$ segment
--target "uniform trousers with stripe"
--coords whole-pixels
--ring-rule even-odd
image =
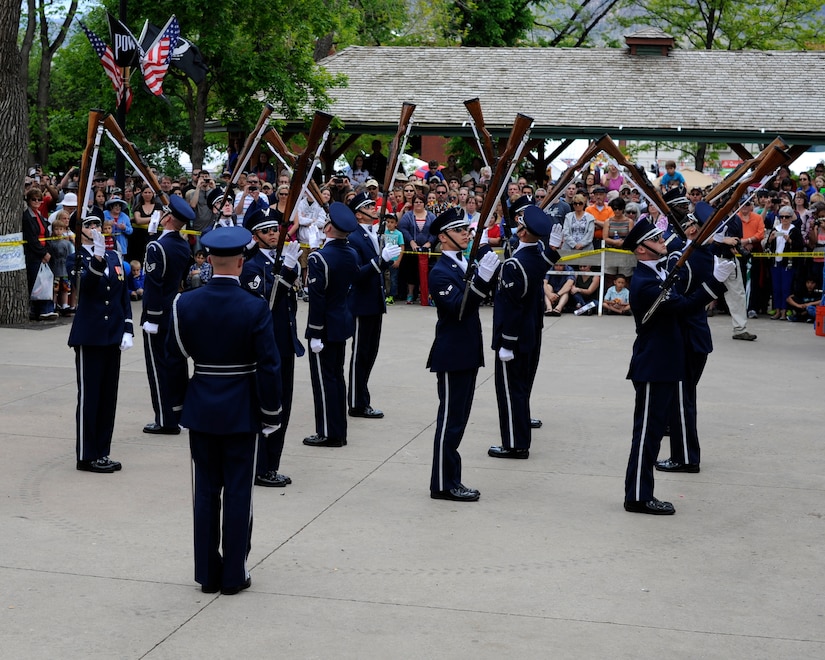
[[[295,356],[293,351],[280,348],[282,388],[282,402],[281,425],[279,429],[267,437],[259,434],[257,474],[264,475],[270,471],[278,471],[285,442],[285,436],[290,418],[293,399],[293,391]]]
[[[115,420],[121,358],[121,352],[118,345],[109,346],[75,346],[75,359],[78,390],[76,417],[76,452],[78,461],[91,461],[109,455]]]
[[[329,438],[346,439],[347,433],[346,409],[347,405],[344,369],[346,342],[325,342],[322,352],[310,354],[310,372],[314,403],[316,428],[316,433]]]
[[[540,346],[533,351],[516,353],[514,359],[504,362],[495,357],[495,383],[502,447],[510,449],[529,449],[531,445],[530,408],[530,397],[539,361]]]
[[[678,382],[633,382],[636,393],[635,399],[634,420],[631,450],[626,473],[625,494],[625,502],[648,501],[653,500],[654,478],[654,465],[658,457],[661,442],[669,420],[673,403],[677,393]]]
[[[252,497],[258,436],[254,433],[242,433],[219,435],[190,431],[190,448],[192,459],[194,536],[195,581],[203,585],[227,588],[241,586],[248,577],[246,561],[251,545],[252,521]]]
[[[162,326],[156,334],[143,333],[144,351],[152,406],[155,414],[155,423],[163,427],[177,427],[180,416],[180,409],[176,410],[172,407],[170,393],[168,384],[170,376],[165,356],[165,344],[167,329]],[[188,378],[188,373],[170,382],[180,382]]]
[[[433,461],[430,490],[434,492],[453,489],[461,485],[461,458],[458,451],[471,412],[478,369],[456,371],[437,372],[437,387],[439,402],[434,442]]]
[[[350,361],[348,401],[350,407],[359,411],[370,405],[371,401],[368,385],[369,378],[378,354],[382,324],[382,314],[355,317],[355,330],[352,341],[352,348]]]
[[[707,362],[707,354],[687,350],[686,355],[686,380],[679,384],[670,422],[670,432],[671,458],[674,462],[699,465],[700,461],[700,449],[697,426],[697,386]]]

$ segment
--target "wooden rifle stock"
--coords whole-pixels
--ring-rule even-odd
[[[755,165],[750,173],[739,178],[723,205],[715,211],[711,217],[705,222],[695,240],[688,244],[681,256],[662,284],[662,291],[643,318],[642,323],[647,322],[661,303],[666,297],[678,277],[678,270],[682,268],[697,245],[703,245],[716,231],[736,206],[741,196],[745,194],[752,182],[762,180],[765,175],[774,171],[789,159],[786,151],[787,145],[778,137],[754,159]]]
[[[387,211],[389,196],[392,191],[395,178],[398,171],[401,156],[406,146],[406,141],[412,126],[411,121],[416,105],[405,101],[402,105],[400,118],[397,130],[390,147],[384,182],[384,199],[381,211],[379,227],[377,233],[380,237],[385,232]]]
[[[473,130],[478,146],[479,154],[487,167],[494,167],[496,162],[496,155],[492,140],[492,136],[487,129],[484,119],[479,98],[477,97],[463,102],[471,118],[471,122]]]
[[[252,153],[258,144],[271,115],[275,108],[272,104],[266,103],[252,132],[248,135],[241,152],[238,156],[233,169],[229,184],[227,185],[220,203],[220,208],[222,208],[228,197],[231,186],[236,184]]]
[[[75,252],[80,256],[82,248],[83,222],[87,214],[88,188],[93,175],[93,169],[95,165],[97,148],[101,137],[101,127],[105,113],[101,110],[94,109],[89,112],[86,144],[82,155],[78,185],[78,202],[75,214]],[[79,295],[81,274],[81,268],[76,266],[75,291],[75,296]]]
[[[468,259],[468,266],[465,275],[465,287],[458,319],[462,319],[467,302],[472,278],[477,268],[475,261],[480,244],[483,231],[488,225],[493,216],[496,205],[507,186],[509,177],[517,163],[534,121],[532,117],[518,113],[506,145],[499,158],[494,171],[488,191],[484,198],[478,224]],[[507,209],[502,209],[505,214]]]
[[[333,116],[327,113],[316,111],[307,139],[307,144],[302,154],[296,157],[294,170],[285,207],[282,227],[280,231],[276,251],[276,264],[281,254],[288,230],[292,223],[292,218],[297,209],[297,203],[306,190],[312,175],[315,163],[326,141],[329,126],[332,122]]]

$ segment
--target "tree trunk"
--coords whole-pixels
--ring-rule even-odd
[[[6,183],[0,187],[0,236],[22,231],[21,219],[24,208],[22,194],[26,160],[28,116],[26,96],[21,77],[22,63],[20,53],[17,49],[17,36],[20,18],[20,3],[2,2],[0,6],[0,180]],[[25,269],[8,272],[0,272],[0,324],[22,324],[28,317],[28,296]],[[0,250],[17,249],[13,247],[2,246]]]
[[[694,169],[698,172],[703,172],[704,165],[708,146],[708,143],[700,142],[697,146],[697,151],[695,157]]]
[[[205,128],[209,87],[209,75],[198,84],[196,90],[195,111],[191,116],[192,118],[190,123],[192,130],[191,161],[194,169],[198,169],[202,168],[205,154]]]

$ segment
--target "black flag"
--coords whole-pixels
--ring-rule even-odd
[[[114,62],[120,67],[132,67],[138,65],[141,52],[137,41],[131,31],[117,19],[107,12],[110,35],[113,47]]]

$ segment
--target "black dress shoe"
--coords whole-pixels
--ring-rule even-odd
[[[219,586],[207,585],[202,585],[201,590],[203,593],[212,594],[216,593],[221,590]]]
[[[626,511],[631,512],[642,513],[654,515],[674,515],[675,509],[671,503],[654,498],[649,501],[632,501],[623,503]]]
[[[122,469],[121,463],[111,460],[108,456],[90,461],[77,461],[76,469],[82,471],[86,471],[98,473],[112,473]]]
[[[384,417],[384,413],[382,411],[375,409],[370,406],[366,406],[365,408],[361,409],[350,408],[348,412],[350,417],[358,417],[372,419],[379,419]]]
[[[145,425],[143,429],[143,433],[154,434],[176,435],[180,434],[180,426],[170,427],[165,427],[161,426],[155,422],[152,423]]]
[[[461,486],[451,489],[442,491],[431,491],[431,498],[436,499],[471,502],[479,499],[481,493],[477,490]]]
[[[292,482],[291,478],[285,475],[279,474],[274,471],[270,471],[262,475],[256,475],[255,480],[255,485],[267,487],[284,487]]]
[[[529,456],[529,449],[506,448],[499,446],[491,446],[488,450],[488,456],[497,458],[520,459],[527,459]]]
[[[530,418],[530,428],[535,429],[542,428],[543,424],[542,420],[534,418]]]
[[[313,435],[303,439],[303,444],[309,446],[332,447],[341,447],[347,445],[347,439],[331,438],[318,434]]]
[[[655,467],[657,470],[667,472],[675,472],[698,473],[700,472],[700,468],[699,464],[684,464],[673,461],[670,457],[668,459],[656,462]]]
[[[221,594],[226,595],[233,595],[237,594],[241,591],[247,589],[251,586],[251,576],[242,584],[234,587],[222,587],[220,590]]]

